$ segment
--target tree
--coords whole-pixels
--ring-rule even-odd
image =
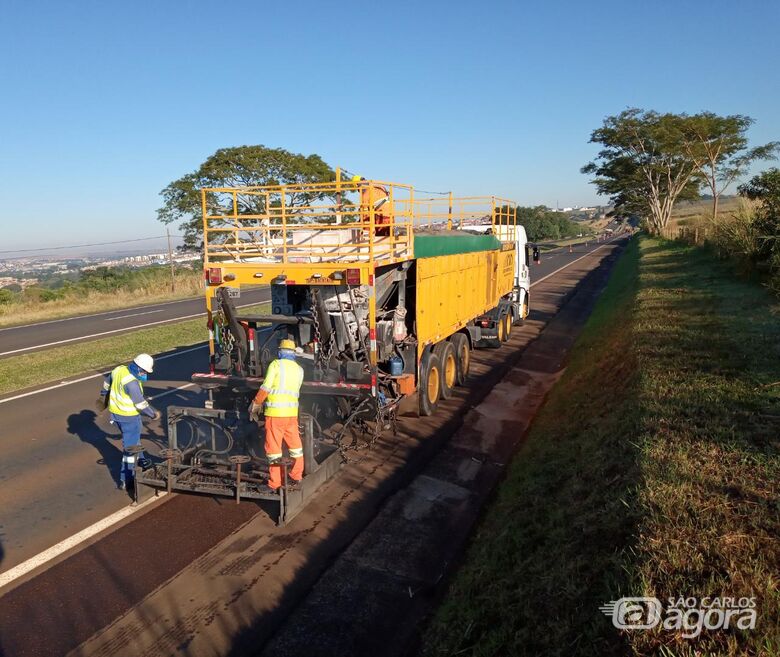
[[[758,213],[757,227],[760,234],[761,245],[759,251],[762,256],[769,257],[774,256],[780,266],[780,168],[771,168],[755,176],[749,181],[737,187],[740,195],[761,202],[761,207]]]
[[[633,108],[605,119],[602,127],[593,131],[590,141],[604,146],[595,160],[582,168],[582,173],[596,175],[593,181],[600,194],[609,196],[620,215],[639,214],[647,219],[651,232],[660,233],[668,224],[674,204],[677,200],[697,198],[700,185],[697,166],[685,147],[685,136],[688,132],[686,115],[668,113],[664,114]]]
[[[548,239],[558,239],[573,236],[586,231],[582,226],[572,221],[563,215],[549,210],[544,206],[534,207],[517,207],[517,222],[525,227],[526,233],[530,241],[538,241]]]
[[[165,204],[158,210],[158,219],[166,225],[181,220],[185,247],[195,247],[202,238],[201,187],[247,187],[269,185],[320,182],[335,180],[335,173],[317,154],[305,155],[291,153],[281,148],[273,149],[261,145],[235,147],[219,149],[196,170],[170,183],[161,193]],[[262,197],[241,195],[238,200],[240,213],[249,214],[263,213]],[[287,199],[288,205],[300,205],[312,202],[312,195],[298,194]],[[220,203],[218,198],[212,202]]]
[[[742,115],[719,116],[711,112],[702,112],[687,118],[685,134],[685,148],[695,163],[699,174],[711,191],[713,220],[717,220],[719,200],[722,193],[738,178],[745,175],[750,164],[757,160],[774,159],[780,146],[780,142],[771,142],[748,150],[748,141],[745,133],[754,122],[752,118]]]

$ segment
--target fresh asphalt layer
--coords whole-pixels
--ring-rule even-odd
[[[102,337],[119,334],[130,331],[198,317],[205,314],[204,297],[201,296],[194,298],[122,309],[0,329],[0,358]],[[265,286],[258,289],[244,290],[236,303],[242,305],[260,303],[270,300],[270,289]]]
[[[100,376],[60,383],[57,388],[0,401],[0,411],[4,419],[2,440],[4,455],[0,465],[0,570],[1,573],[129,504],[127,496],[114,487],[119,458],[118,431],[90,409],[100,383]],[[105,624],[192,560],[257,512],[257,506],[242,503],[239,507],[202,497],[175,496],[171,503],[160,506],[127,527],[135,527],[129,540],[149,541],[149,532],[155,534],[164,552],[142,551],[131,558],[142,571],[145,563],[156,564],[138,585],[123,577],[107,578],[108,587],[113,580],[118,588],[115,602],[95,616],[94,622]],[[162,360],[147,388],[149,395],[161,395],[155,403],[163,409],[171,404],[196,405],[202,401],[199,391],[188,384],[190,373],[206,368],[206,349],[189,348]],[[542,255],[541,264],[530,264],[534,285],[606,245],[593,243]],[[47,572],[11,592],[1,603],[30,610],[24,600],[26,596],[58,596],[57,585],[46,581]],[[113,541],[107,554],[124,549],[115,542],[128,540],[125,529],[110,536],[68,560],[87,569],[95,567],[94,550]],[[102,625],[85,627],[83,619],[68,629],[70,647],[86,638]],[[154,453],[165,441],[160,423],[151,423],[144,442]],[[3,639],[20,633],[12,626],[0,622],[0,650],[11,647]],[[215,510],[220,522],[196,523],[193,518],[208,514],[213,517]],[[43,645],[65,645],[44,641],[40,649],[24,654],[52,654]],[[52,568],[62,580],[62,587],[70,587],[62,567]],[[109,569],[114,575],[123,571],[120,557]],[[61,605],[57,617],[64,623],[67,615]],[[0,617],[14,610],[10,609],[0,610]],[[555,288],[555,278],[544,286]]]

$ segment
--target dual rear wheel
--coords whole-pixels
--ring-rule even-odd
[[[447,340],[441,342],[425,353],[420,364],[419,399],[419,408],[421,416],[433,415],[441,398],[446,399],[451,397],[455,386],[465,384],[470,364],[470,347],[467,337],[461,333],[456,333]]]

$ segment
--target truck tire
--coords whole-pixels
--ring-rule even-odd
[[[445,340],[437,344],[433,349],[433,353],[438,356],[442,366],[441,373],[441,398],[448,399],[452,396],[454,387],[457,385],[457,358],[454,346],[451,342]]]
[[[470,367],[470,348],[468,338],[462,333],[457,333],[448,338],[452,344],[456,354],[457,370],[457,385],[461,386],[465,385],[468,375]]]
[[[503,342],[508,342],[511,332],[512,324],[511,311],[507,311],[507,313],[500,319],[503,324]]]
[[[419,411],[421,416],[431,416],[436,410],[441,394],[441,363],[437,355],[430,351],[424,354],[420,364],[420,374],[418,390],[419,404]]]

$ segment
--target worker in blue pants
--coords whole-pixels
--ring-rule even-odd
[[[111,415],[111,422],[119,427],[122,437],[123,454],[118,486],[121,489],[128,489],[132,484],[136,461],[143,467],[148,461],[142,452],[132,453],[129,449],[141,443],[142,415],[155,419],[159,418],[159,412],[150,405],[143,395],[143,382],[153,370],[153,358],[148,354],[140,354],[128,365],[119,365],[105,379],[98,404],[102,408],[106,408],[106,402]]]

